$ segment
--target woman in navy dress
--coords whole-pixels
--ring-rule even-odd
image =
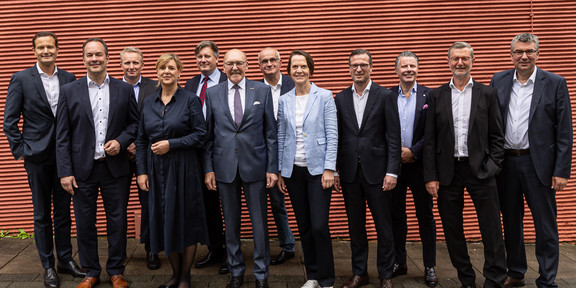
[[[183,67],[177,55],[171,54],[164,54],[157,60],[156,67],[160,88],[154,95],[145,99],[142,107],[138,134],[136,142],[137,150],[136,156],[138,184],[143,191],[149,191],[150,232],[151,252],[156,253],[163,251],[168,255],[173,271],[173,277],[159,287],[172,288],[190,287],[190,270],[194,261],[197,243],[208,244],[207,229],[201,186],[202,182],[201,168],[197,150],[202,147],[206,130],[206,125],[203,117],[201,101],[196,95],[182,88],[177,84]]]

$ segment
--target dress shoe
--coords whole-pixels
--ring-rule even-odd
[[[302,286],[300,287],[303,288],[318,288],[320,287],[318,281],[316,280],[309,280]]]
[[[221,262],[223,259],[222,255],[211,251],[208,252],[208,253],[195,264],[195,268],[199,269],[207,267]]]
[[[258,288],[269,288],[268,282],[267,279],[260,280],[256,279],[255,283],[255,287]]]
[[[438,279],[435,273],[435,271],[434,267],[425,267],[425,282],[428,287],[435,287],[438,283]]]
[[[128,284],[121,273],[116,275],[112,275],[110,278],[110,282],[112,283],[113,288],[127,288],[128,286]]]
[[[291,259],[295,257],[295,253],[294,252],[286,251],[282,250],[275,258],[270,261],[270,265],[278,265],[283,263],[290,259]]]
[[[64,263],[59,262],[57,266],[58,272],[62,274],[68,274],[73,276],[77,278],[81,278],[86,277],[86,272],[84,269],[80,268],[74,260],[71,260],[70,262]]]
[[[239,277],[232,276],[226,286],[226,288],[238,288],[242,286],[244,282],[243,276],[237,276]]]
[[[224,274],[228,274],[230,272],[229,268],[228,261],[224,261],[221,265],[218,271],[218,273],[224,275]]]
[[[55,269],[53,268],[47,268],[49,269],[45,269],[44,282],[44,286],[50,288],[55,288],[59,287],[59,280]]]
[[[504,286],[505,288],[514,287],[521,287],[525,285],[525,280],[523,279],[517,279],[507,276],[504,282]]]
[[[154,254],[149,252],[147,252],[147,268],[151,270],[156,270],[160,268],[161,264],[160,260],[159,259],[158,254]]]
[[[378,287],[383,288],[393,288],[393,286],[391,280],[392,279],[380,279],[380,286]]]
[[[393,266],[393,269],[392,274],[393,272],[392,278],[402,275],[406,275],[407,273],[407,265],[405,264],[396,264],[396,262]]]
[[[98,284],[100,283],[100,279],[97,277],[90,277],[86,276],[78,285],[76,288],[90,288],[94,287]]]
[[[369,279],[368,274],[366,274],[361,276],[359,275],[355,275],[351,277],[351,278],[344,282],[341,288],[355,288],[363,286],[369,284]]]

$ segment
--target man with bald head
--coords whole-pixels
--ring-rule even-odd
[[[208,132],[204,159],[205,183],[210,190],[219,190],[226,226],[225,230],[227,255],[231,276],[226,288],[237,288],[242,286],[246,268],[241,250],[240,236],[241,200],[241,187],[243,189],[252,224],[254,244],[254,272],[257,288],[267,288],[268,268],[270,260],[268,238],[266,189],[276,185],[278,168],[277,143],[277,131],[271,89],[265,84],[245,79],[245,73],[248,68],[246,54],[238,49],[232,49],[224,56],[224,70],[228,77],[227,81],[221,83],[207,90],[205,103]]]

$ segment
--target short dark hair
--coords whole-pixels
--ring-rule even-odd
[[[349,64],[351,64],[351,58],[356,55],[359,55],[364,54],[368,55],[369,59],[369,63],[372,67],[373,63],[371,54],[368,50],[362,49],[356,49],[352,51],[349,57]]]
[[[219,57],[219,49],[216,43],[212,41],[208,40],[203,40],[205,41],[201,41],[196,47],[194,53],[195,56],[199,54],[201,52],[199,51],[203,49],[206,47],[210,47],[213,52],[214,56],[217,58]]]
[[[32,40],[33,45],[33,49],[37,48],[36,47],[36,45],[35,40],[40,37],[46,37],[48,36],[53,38],[54,39],[56,48],[58,48],[58,41],[57,37],[54,33],[47,31],[41,31],[37,33],[36,33]]]
[[[399,59],[402,57],[412,57],[416,59],[417,65],[418,67],[419,65],[419,60],[418,56],[414,53],[410,51],[402,51],[397,57],[395,61],[395,68],[398,69],[398,67]]]
[[[302,50],[295,50],[290,54],[288,62],[288,66],[287,71],[290,76],[291,74],[291,61],[294,55],[299,55],[303,56],[306,60],[307,65],[310,71],[310,76],[312,76],[314,71],[314,63],[313,59],[310,55],[310,54]]]
[[[106,44],[103,39],[95,37],[94,37],[86,40],[83,44],[82,49],[82,53],[84,57],[85,50],[85,46],[90,42],[97,42],[101,43],[104,47],[105,52],[105,56],[108,57],[108,48]]]

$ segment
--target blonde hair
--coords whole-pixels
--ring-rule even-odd
[[[161,66],[162,66],[167,64],[170,60],[174,60],[176,64],[177,68],[181,73],[183,66],[181,61],[177,55],[172,53],[165,53],[160,56],[157,61],[155,67],[157,71]],[[159,87],[162,81],[158,81],[157,87]]]

